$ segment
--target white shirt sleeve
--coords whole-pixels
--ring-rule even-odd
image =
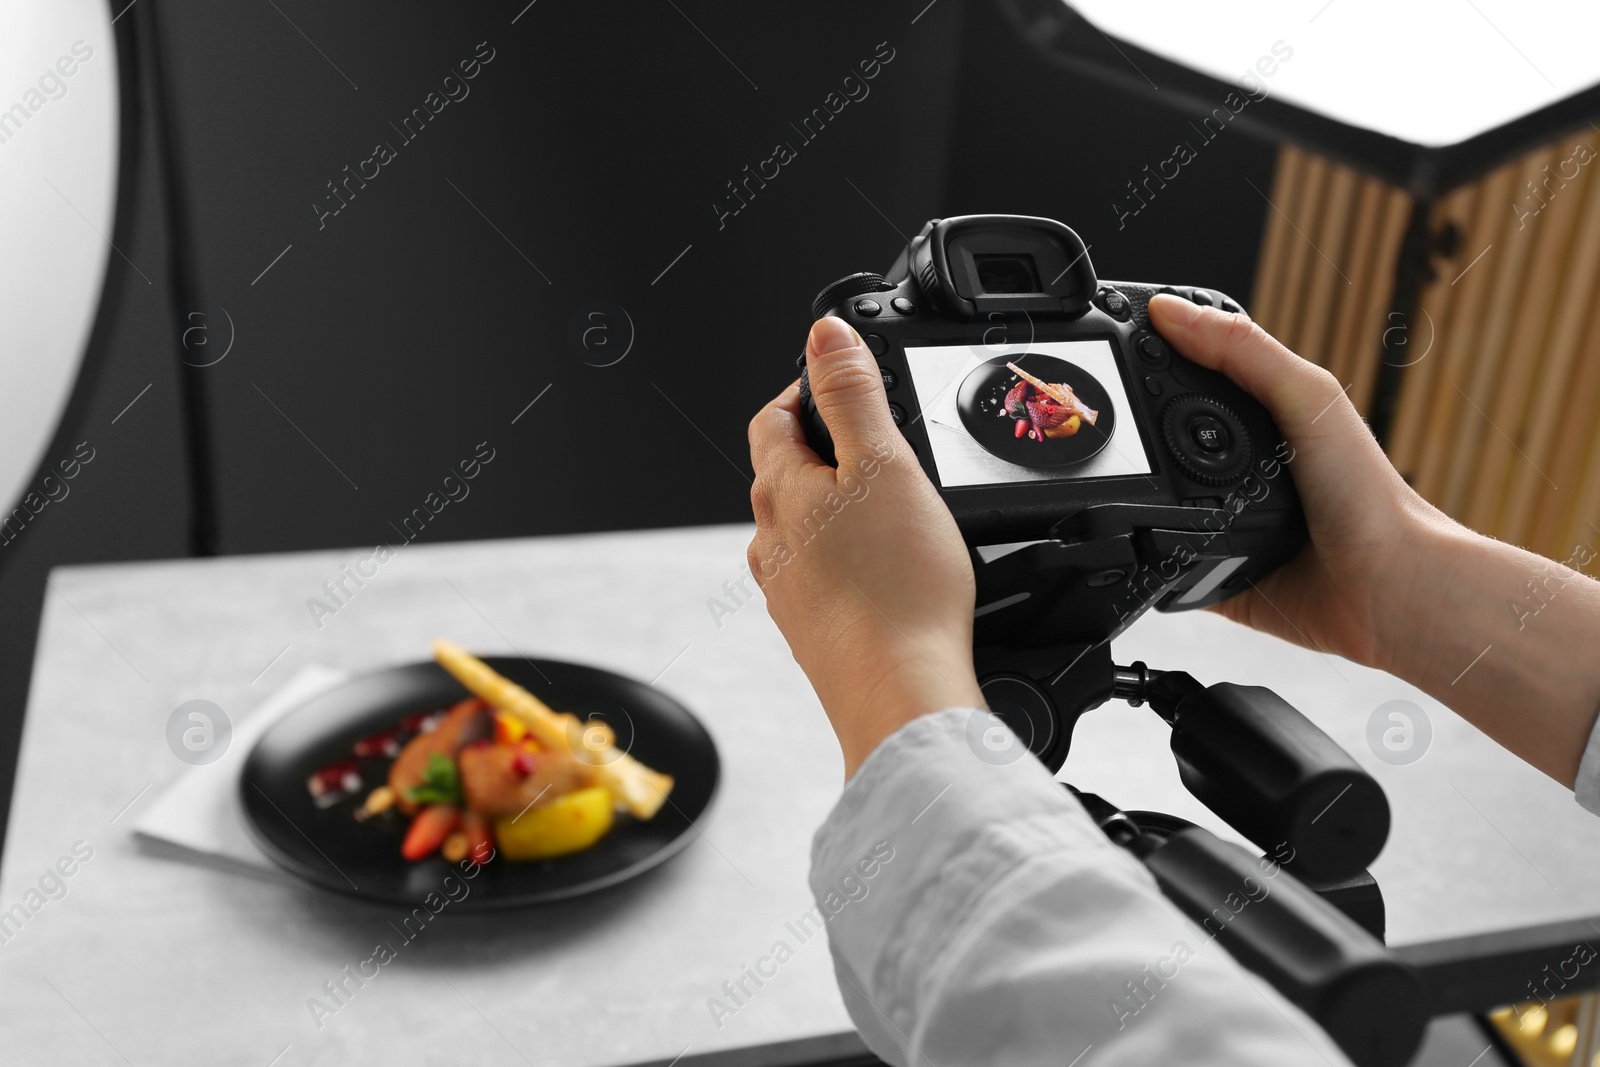
[[[1155,1064],[1347,1067],[1349,1061],[1320,1028],[1267,984],[1244,969],[1164,898],[1142,864],[1104,837],[1075,799],[1029,754],[1001,766],[984,739],[997,720],[973,709],[955,708],[914,720],[881,744],[860,767],[813,841],[811,879],[845,1004],[870,1050],[891,1064],[1117,1067]]]
[[[1600,717],[1597,717],[1581,761],[1574,787],[1575,798],[1580,805],[1590,812],[1600,815]]]

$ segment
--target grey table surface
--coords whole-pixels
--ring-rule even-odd
[[[717,621],[707,603],[742,573],[746,526],[407,547],[319,629],[305,603],[362,550],[58,569],[44,611],[0,886],[0,910],[18,901],[80,840],[95,852],[0,952],[0,1025],[7,1063],[280,1066],[364,1063],[581,1065],[690,1062],[788,1063],[859,1048],[839,999],[823,939],[810,940],[735,1014],[716,1023],[706,1001],[787,933],[785,924],[811,907],[805,882],[810,836],[838,793],[843,769],[823,713],[758,598]],[[342,898],[286,880],[246,877],[150,853],[129,832],[139,808],[186,768],[166,747],[165,719],[181,701],[205,697],[242,721],[262,698],[307,663],[360,671],[418,659],[436,635],[479,649],[582,660],[656,682],[702,716],[724,754],[723,788],[689,849],[655,872],[586,900],[492,916],[437,920],[319,1027],[306,1003],[345,967],[369,957],[400,909]],[[1600,820],[1436,703],[1387,676],[1261,637],[1205,613],[1145,617],[1116,644],[1117,655],[1220,680],[1270,685],[1323,726],[1376,774],[1391,798],[1396,828],[1375,870],[1389,903],[1391,943],[1404,945],[1600,914]],[[1226,831],[1179,786],[1159,721],[1116,703],[1083,718],[1064,777],[1126,806],[1164,809]],[[1418,763],[1393,767],[1373,757],[1365,739],[1369,713],[1389,699],[1414,700],[1432,724],[1432,747]]]

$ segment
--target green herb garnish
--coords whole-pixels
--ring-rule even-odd
[[[459,806],[463,801],[457,768],[453,760],[439,753],[433,753],[423,771],[423,784],[406,791],[408,800],[422,804],[446,804]]]

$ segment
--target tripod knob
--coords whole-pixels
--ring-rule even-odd
[[[1321,878],[1346,878],[1366,868],[1380,854],[1390,829],[1390,811],[1382,788],[1339,745],[1269,688],[1224,683],[1190,691],[1162,713],[1172,724],[1171,747],[1187,790],[1269,854],[1286,845],[1294,851],[1289,866]]]

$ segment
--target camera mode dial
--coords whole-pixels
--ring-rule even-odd
[[[889,291],[895,288],[881,275],[869,272],[859,272],[834,281],[819,292],[812,305],[812,316],[814,320],[823,316],[826,311],[861,296]]]
[[[1251,447],[1247,429],[1238,416],[1222,403],[1200,394],[1187,394],[1168,401],[1163,414],[1163,435],[1169,451],[1182,471],[1195,481],[1210,485],[1222,485],[1238,480],[1250,467]]]

